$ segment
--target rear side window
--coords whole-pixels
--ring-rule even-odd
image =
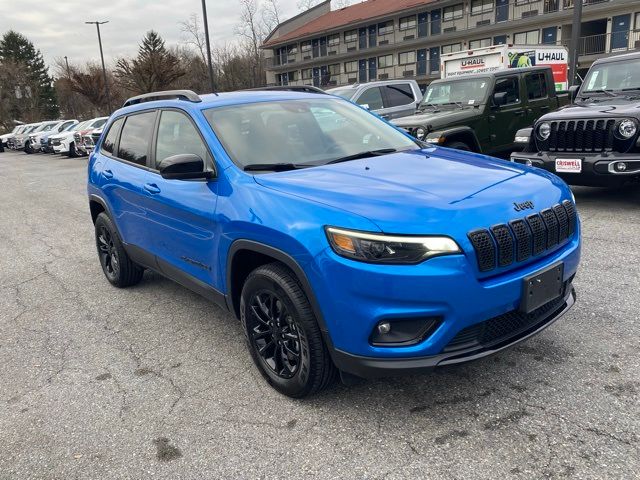
[[[527,90],[528,98],[530,100],[541,99],[547,97],[547,87],[545,74],[541,73],[533,73],[535,74],[530,74],[525,77],[525,82]]]
[[[507,104],[516,104],[520,102],[519,82],[518,77],[508,77],[506,78],[502,78],[496,81],[495,89],[495,93],[507,92]]]
[[[374,87],[366,90],[361,94],[357,101],[358,104],[363,106],[366,105],[371,110],[378,110],[384,108],[383,103],[381,91],[379,87]]]
[[[156,111],[128,116],[126,120],[121,135],[117,156],[122,159],[140,165],[146,165],[149,145],[152,134],[156,116]]]
[[[386,101],[385,106],[388,107],[404,106],[416,102],[410,84],[394,84],[383,87],[386,94]]]
[[[162,111],[158,131],[155,158],[156,168],[162,160],[173,155],[189,153],[197,155],[206,162],[208,156],[206,147],[196,128],[187,116],[179,112],[167,110],[169,111]]]
[[[122,117],[113,122],[108,131],[102,144],[102,149],[104,153],[114,154],[115,143],[119,132],[123,122]]]

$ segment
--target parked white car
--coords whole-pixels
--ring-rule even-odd
[[[13,137],[15,135],[21,132],[21,131],[24,127],[24,125],[16,125],[11,132],[8,133],[3,135],[0,135],[0,150],[1,152],[4,147],[7,147],[7,143],[9,139]]]
[[[69,146],[73,141],[73,137],[75,132],[86,127],[90,122],[91,122],[92,121],[88,120],[74,125],[57,134],[49,136],[54,153],[60,154],[64,154],[69,152]]]
[[[28,124],[19,134],[15,134],[12,138],[9,139],[9,148],[16,150],[24,150],[25,146],[29,139],[29,134],[35,131],[41,124],[41,121],[36,123]]]
[[[45,150],[46,145],[46,141],[51,133],[59,133],[66,129],[70,125],[77,123],[77,120],[73,119],[71,120],[64,120],[48,122],[44,122],[40,127],[29,134],[29,141],[25,148],[25,153],[31,153]]]

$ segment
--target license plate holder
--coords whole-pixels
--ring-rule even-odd
[[[526,313],[530,313],[543,305],[560,297],[564,292],[564,287],[563,276],[564,266],[563,262],[558,262],[535,274],[528,276],[523,279],[523,292],[520,307],[520,311]]]
[[[582,173],[582,158],[556,158],[555,163],[555,171],[558,173]]]

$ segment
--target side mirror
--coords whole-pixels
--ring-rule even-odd
[[[570,102],[572,103],[574,102],[580,87],[579,85],[571,85],[568,90]]]
[[[188,179],[211,178],[211,172],[204,171],[204,161],[199,155],[189,153],[175,155],[168,157],[161,161],[158,167],[159,172],[164,179]]]
[[[507,92],[498,92],[493,95],[493,102],[495,106],[500,107],[506,104],[507,102]]]

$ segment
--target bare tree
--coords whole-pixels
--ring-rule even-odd
[[[260,49],[260,46],[265,36],[264,26],[260,21],[257,0],[239,0],[240,8],[240,22],[236,27],[236,33],[242,38],[241,45],[245,51],[252,56],[252,70],[251,74],[252,82],[252,86],[256,86],[262,83],[263,71],[262,53]]]
[[[262,18],[266,33],[269,33],[275,29],[281,22],[281,17],[279,4],[278,0],[265,0],[265,1],[262,7]]]
[[[206,51],[206,43],[204,31],[201,29],[199,16],[195,13],[192,13],[187,21],[179,22],[180,29],[183,35],[184,43],[196,49],[198,53],[199,53],[204,64],[207,64]]]
[[[299,11],[305,11],[321,3],[326,0],[298,0],[297,4],[296,4]],[[343,8],[352,5],[356,0],[331,0],[331,6],[334,10]]]

